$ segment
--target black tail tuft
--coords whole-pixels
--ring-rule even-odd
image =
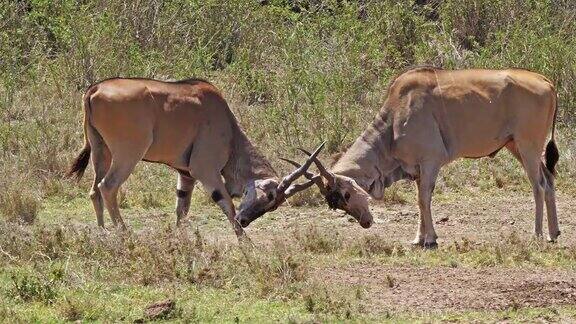
[[[553,174],[557,174],[555,172],[555,167],[559,159],[559,152],[554,140],[550,140],[546,146],[545,155],[546,168]]]
[[[86,145],[79,154],[73,162],[67,174],[68,178],[74,177],[78,180],[81,179],[88,164],[90,158],[91,152],[91,147],[88,145]]]

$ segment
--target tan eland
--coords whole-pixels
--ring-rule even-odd
[[[115,226],[126,227],[121,217],[117,200],[118,190],[141,160],[165,164],[178,171],[176,212],[178,225],[188,212],[192,191],[196,182],[200,182],[205,190],[224,212],[239,236],[243,234],[243,229],[235,219],[235,208],[231,197],[244,195],[239,209],[253,215],[274,209],[291,195],[310,186],[290,185],[312,163],[312,159],[280,181],[271,165],[245,135],[218,89],[207,81],[197,79],[169,82],[147,79],[112,78],[92,85],[83,96],[85,146],[72,165],[67,175],[81,178],[92,154],[95,176],[90,195],[96,214],[98,225],[104,227],[103,210],[105,206]],[[319,153],[321,146],[315,153]]]
[[[549,240],[554,241],[559,235],[554,186],[554,170],[559,157],[554,138],[557,97],[553,84],[541,75],[522,69],[496,70],[445,70],[429,67],[422,67],[409,70],[395,78],[389,87],[387,99],[374,121],[328,171],[319,160],[315,159],[322,179],[307,172],[306,176],[319,186],[330,207],[341,209],[356,218],[362,227],[370,227],[374,221],[369,206],[369,198],[382,199],[385,189],[399,179],[411,179],[417,181],[420,222],[413,244],[435,248],[437,236],[434,229],[431,211],[431,199],[437,177],[441,167],[459,158],[494,157],[500,149],[506,147],[523,166],[531,183],[536,207],[534,233],[542,237],[543,206],[546,202]],[[545,165],[541,159],[549,130],[553,133],[545,151]]]

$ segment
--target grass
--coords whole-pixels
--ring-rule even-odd
[[[67,166],[82,144],[80,97],[89,84],[115,75],[173,79],[195,76],[209,79],[222,90],[242,126],[282,175],[289,169],[277,157],[301,158],[296,146],[311,148],[326,139],[324,161],[345,149],[374,117],[385,97],[390,79],[407,67],[426,63],[447,68],[493,68],[522,67],[537,71],[554,80],[559,96],[557,139],[561,156],[557,186],[560,195],[576,195],[573,123],[576,116],[576,34],[575,11],[570,1],[460,0],[432,1],[364,1],[364,9],[355,1],[316,0],[226,1],[140,1],[128,4],[111,1],[34,1],[4,2],[0,9],[0,304],[0,317],[23,321],[133,321],[143,318],[143,308],[152,303],[172,298],[177,304],[170,321],[285,321],[299,323],[326,321],[389,321],[562,320],[576,316],[574,306],[478,312],[371,312],[364,287],[344,287],[317,279],[318,269],[356,265],[469,268],[522,267],[574,270],[575,247],[559,247],[513,234],[502,237],[500,242],[457,241],[433,251],[414,250],[380,233],[351,237],[331,223],[306,222],[305,226],[272,232],[253,250],[238,246],[220,212],[198,188],[193,195],[191,222],[181,232],[174,229],[175,174],[161,165],[141,164],[123,187],[120,196],[122,211],[133,232],[129,234],[98,231],[87,195],[93,171],[77,184],[63,178]],[[522,168],[508,153],[502,152],[495,159],[463,160],[443,168],[436,187],[435,203],[450,204],[469,196],[530,193]],[[313,189],[289,199],[292,208],[267,215],[259,221],[263,228],[273,228],[286,218],[308,213],[324,215],[322,197]],[[401,181],[386,191],[383,205],[415,205],[414,184]],[[392,273],[384,283],[392,289],[399,283]]]
[[[278,301],[268,301],[246,296],[239,296],[235,293],[212,289],[199,289],[192,287],[170,287],[166,289],[159,287],[141,287],[114,285],[103,287],[97,284],[88,284],[85,290],[71,289],[62,289],[59,301],[51,306],[43,304],[24,304],[10,303],[4,304],[4,310],[8,315],[10,310],[20,315],[19,319],[23,321],[36,320],[45,320],[58,321],[79,319],[85,321],[133,321],[143,317],[143,310],[147,305],[169,297],[175,299],[177,307],[181,310],[176,319],[186,319],[190,321],[211,322],[222,321],[231,322],[237,319],[243,321],[279,320],[289,318],[290,315],[301,315],[304,320],[306,315],[301,306],[297,304]]]
[[[93,321],[133,321],[142,318],[146,306],[169,298],[177,303],[172,320],[209,321],[289,321],[299,323],[313,321],[369,321],[456,320],[465,321],[475,318],[521,321],[541,318],[560,319],[574,316],[576,311],[572,306],[535,309],[520,308],[494,312],[449,311],[425,313],[393,310],[369,309],[370,302],[360,281],[355,287],[321,279],[321,271],[356,265],[425,267],[506,268],[525,267],[574,270],[576,251],[573,247],[561,247],[510,235],[500,243],[459,241],[430,252],[388,241],[382,235],[366,235],[358,240],[345,236],[338,230],[329,231],[315,224],[305,227],[295,234],[278,235],[253,247],[237,244],[233,238],[210,229],[206,231],[190,228],[176,230],[167,225],[170,221],[161,219],[147,219],[147,226],[126,234],[114,231],[103,233],[92,224],[49,222],[27,226],[1,221],[0,256],[0,313],[22,321],[51,321],[72,320]],[[395,274],[389,273],[382,284],[392,289],[398,285]]]
[[[245,130],[281,172],[289,169],[276,156],[298,157],[297,146],[313,147],[326,140],[325,158],[346,148],[373,118],[384,99],[389,81],[406,66],[432,64],[449,68],[485,67],[496,68],[515,66],[528,68],[544,74],[556,83],[559,94],[561,174],[574,176],[571,126],[574,115],[576,73],[571,62],[575,61],[573,8],[565,1],[536,0],[528,3],[504,0],[493,6],[491,1],[477,0],[469,3],[453,0],[419,6],[409,1],[366,1],[367,20],[358,19],[358,3],[327,0],[317,1],[270,1],[266,6],[251,0],[226,2],[216,1],[178,1],[168,4],[148,0],[129,5],[112,2],[37,1],[7,4],[0,12],[0,20],[6,21],[0,33],[0,60],[6,63],[0,71],[0,163],[15,183],[30,183],[23,196],[37,198],[85,196],[73,183],[61,180],[67,164],[81,146],[82,136],[80,100],[83,90],[92,82],[114,76],[131,76],[165,78],[206,77],[221,88]],[[439,190],[466,190],[470,187],[484,189],[494,183],[507,188],[523,183],[517,163],[507,156],[492,167],[483,162],[467,162],[448,169],[439,184]],[[125,185],[125,206],[151,208],[166,207],[171,201],[175,180],[168,170],[159,166],[141,166]],[[295,205],[318,203],[318,198],[301,195],[292,200]],[[402,192],[390,191],[386,199],[403,201]],[[559,186],[573,187],[571,181],[559,180]],[[33,213],[33,201],[25,197],[24,202]],[[476,182],[458,174],[476,174]],[[82,189],[90,185],[88,179],[81,182]]]

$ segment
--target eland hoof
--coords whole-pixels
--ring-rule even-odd
[[[418,238],[414,240],[409,243],[414,247],[423,247],[424,245],[424,239],[420,239]]]
[[[560,236],[561,232],[559,231],[555,234],[557,235],[549,235],[547,239],[548,242],[552,243],[556,243],[557,241],[558,236]]]
[[[438,247],[438,246],[437,242],[424,242],[423,247],[424,249],[429,250],[437,249]]]

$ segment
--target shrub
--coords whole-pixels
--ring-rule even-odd
[[[305,251],[316,253],[330,253],[340,249],[343,245],[343,240],[341,235],[338,231],[331,229],[326,229],[319,227],[315,224],[310,224],[302,228],[295,230],[294,235],[297,241]]]
[[[0,216],[10,221],[21,222],[27,224],[33,223],[37,215],[40,208],[40,198],[37,192],[34,191],[34,182],[29,181],[24,175],[20,177],[12,175],[11,176],[5,175],[7,176],[0,181]]]
[[[61,178],[64,169],[82,144],[80,97],[87,86],[96,81],[113,76],[166,78],[206,77],[220,87],[243,127],[256,144],[279,166],[275,156],[300,157],[294,147],[312,148],[322,141],[328,141],[322,158],[343,150],[359,135],[381,107],[390,79],[410,65],[431,64],[447,68],[526,68],[542,73],[553,81],[559,94],[559,138],[562,156],[559,169],[566,174],[573,174],[572,137],[576,98],[576,46],[574,10],[571,1],[533,0],[417,1],[294,1],[229,1],[175,1],[164,3],[154,0],[139,1],[131,4],[91,0],[82,2],[66,1],[57,2],[35,1],[10,2],[0,8],[0,21],[6,21],[0,34],[0,97],[0,168],[10,174],[32,173],[28,189],[19,188],[22,193],[4,199],[21,202],[7,213],[14,217],[13,209],[26,209],[33,214],[35,197],[85,197],[90,179],[87,175],[80,190]],[[122,206],[154,208],[172,204],[174,180],[166,167],[146,167],[137,169],[126,185],[127,198]],[[518,183],[518,165],[507,158],[497,162],[507,170],[503,173],[486,171],[481,162],[459,163],[443,181],[448,189],[459,190],[470,185],[468,174],[476,170],[505,188]],[[316,195],[300,195],[292,200],[295,205],[320,203]],[[385,199],[400,202],[405,199],[394,188]],[[485,189],[485,178],[472,185]],[[559,186],[569,187],[571,183],[559,180]],[[17,176],[12,182],[23,183]]]
[[[48,304],[52,303],[58,295],[56,284],[60,282],[63,274],[61,270],[53,269],[52,273],[47,274],[22,271],[14,271],[11,275],[12,287],[10,291],[12,296],[25,302],[38,301]]]

